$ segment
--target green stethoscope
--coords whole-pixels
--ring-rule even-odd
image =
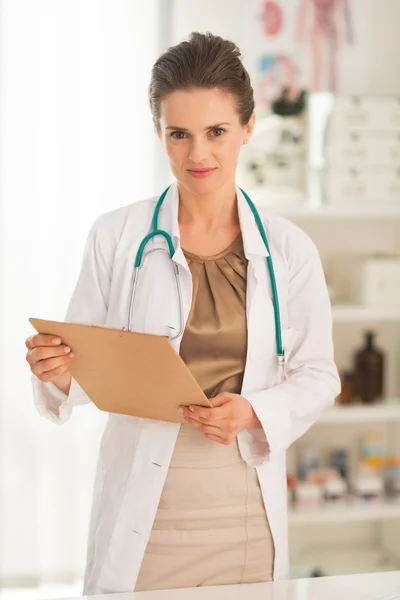
[[[131,328],[132,314],[142,261],[146,246],[151,239],[157,236],[161,236],[165,238],[168,246],[168,250],[164,248],[156,248],[146,252],[145,258],[152,253],[158,251],[165,251],[168,255],[171,261],[175,251],[171,236],[165,231],[158,228],[159,213],[163,202],[170,188],[170,185],[162,194],[158,200],[154,212],[152,222],[152,230],[142,241],[139,247],[136,255],[132,285],[131,299],[129,309],[128,332]],[[240,188],[253,214],[261,236],[268,253],[266,257],[271,285],[274,312],[277,354],[278,362],[281,368],[285,369],[285,352],[283,346],[278,293],[277,289],[275,276],[266,233],[259,214],[254,204],[248,195]],[[172,261],[179,301],[180,319],[180,325],[179,332],[170,338],[172,341],[182,335],[184,330],[184,316],[182,294],[180,279],[179,268],[177,264]]]

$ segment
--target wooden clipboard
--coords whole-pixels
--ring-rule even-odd
[[[38,333],[55,335],[75,353],[69,371],[74,378],[97,407],[103,411],[153,419],[180,423],[184,422],[178,412],[179,406],[193,404],[208,407],[212,406],[181,358],[172,347],[167,337],[133,332],[95,325],[86,325],[36,319],[28,319]]]

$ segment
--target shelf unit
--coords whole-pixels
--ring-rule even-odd
[[[397,365],[400,359],[400,307],[372,307],[351,303],[343,303],[348,291],[344,286],[351,276],[352,263],[345,263],[343,274],[338,277],[340,262],[350,255],[400,254],[400,206],[384,206],[377,202],[376,207],[366,206],[359,208],[343,206],[326,206],[314,207],[304,205],[260,206],[261,210],[279,214],[291,220],[307,233],[317,245],[329,282],[337,294],[338,303],[332,303],[332,313],[336,358],[339,370],[350,369],[353,352],[362,345],[362,331],[370,328],[378,332],[378,345],[384,349],[387,358],[386,389],[391,398],[370,406],[356,404],[348,406],[336,405],[325,410],[312,428],[308,439],[320,450],[321,466],[329,464],[329,453],[335,446],[349,450],[350,471],[356,469],[359,439],[364,430],[375,429],[382,431],[391,451],[399,451],[400,429],[400,397],[400,379],[397,375]],[[292,506],[288,513],[292,574],[306,577],[314,566],[327,574],[338,574],[388,570],[400,568],[400,503],[387,500],[372,504],[363,504],[350,498],[347,504],[334,506],[327,504],[313,510]],[[301,439],[294,444],[292,458],[297,454],[297,449],[307,440]],[[300,563],[300,569],[296,570],[296,558]],[[335,287],[339,280],[339,289]]]

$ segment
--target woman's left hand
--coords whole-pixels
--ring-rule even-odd
[[[224,392],[210,400],[213,408],[207,408],[198,406],[180,407],[180,414],[184,417],[185,421],[193,426],[207,437],[224,445],[229,445],[240,431],[260,428],[261,424],[248,400],[241,395]]]

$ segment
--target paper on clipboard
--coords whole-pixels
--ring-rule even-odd
[[[28,319],[38,333],[54,335],[60,337],[63,343],[69,346],[75,354],[69,370],[71,374],[95,405],[103,411],[153,419],[180,423],[184,422],[178,412],[179,406],[193,404],[208,407],[212,406],[181,358],[172,347],[167,337],[133,332],[95,325],[87,325],[44,320],[32,318]]]

